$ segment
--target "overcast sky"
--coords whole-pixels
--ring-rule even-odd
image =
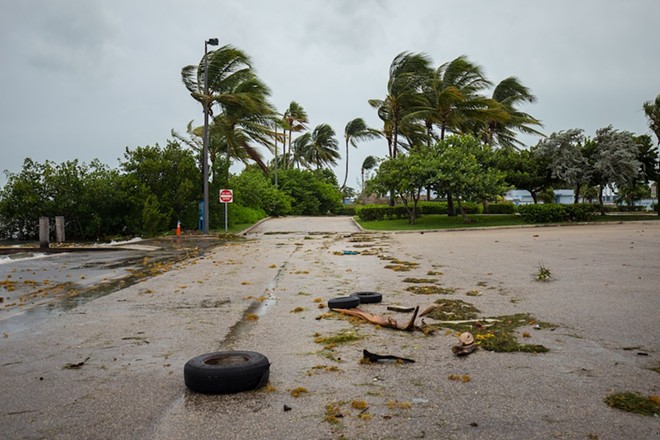
[[[419,0],[0,0],[0,171],[20,172],[25,157],[39,162],[77,160],[89,163],[94,157],[115,168],[126,148],[166,143],[172,128],[183,133],[188,122],[202,123],[201,106],[191,98],[181,81],[181,67],[199,62],[206,39],[215,37],[248,53],[260,77],[272,90],[272,101],[281,113],[293,99],[307,110],[311,127],[328,122],[336,131],[343,151],[343,129],[349,120],[362,116],[373,128],[382,127],[367,99],[384,97],[390,62],[402,51],[427,53],[436,67],[463,54],[484,68],[487,77],[495,84],[508,76],[517,76],[539,99],[523,109],[544,122],[544,134],[579,127],[592,137],[597,129],[610,125],[639,134],[650,133],[641,105],[660,94],[660,0],[477,0],[467,1]],[[387,147],[383,140],[351,148],[348,186],[358,187],[359,166],[367,155],[386,156]],[[343,178],[343,158],[336,171],[340,183]],[[521,138],[531,146],[538,138]]]

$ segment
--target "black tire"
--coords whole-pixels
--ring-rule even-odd
[[[192,391],[207,394],[222,394],[235,393],[260,388],[268,382],[270,364],[266,356],[256,352],[246,351],[226,351],[204,354],[191,359],[184,365],[184,377],[185,385]]]
[[[358,297],[351,296],[347,297],[339,297],[328,300],[328,307],[331,309],[347,309],[356,307],[360,305],[360,300]]]
[[[378,303],[382,301],[382,294],[377,292],[356,292],[350,295],[359,298],[361,303]]]

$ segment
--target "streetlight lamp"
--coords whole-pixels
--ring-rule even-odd
[[[211,102],[207,100],[208,94],[208,76],[207,72],[208,68],[208,45],[215,46],[219,44],[218,38],[212,38],[205,41],[204,52],[204,95],[206,101],[204,105],[204,128],[202,161],[203,181],[203,233],[208,235],[209,229],[208,215],[209,207],[208,169],[208,147],[209,143],[208,122],[209,113]]]

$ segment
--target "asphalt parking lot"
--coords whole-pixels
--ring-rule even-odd
[[[219,244],[198,255],[190,254],[124,287],[65,309],[61,308],[22,327],[2,327],[11,320],[0,320],[0,390],[0,426],[6,438],[149,438],[156,439],[219,438],[327,439],[450,438],[460,439],[537,438],[588,439],[657,438],[660,434],[658,419],[608,408],[603,399],[613,391],[634,391],[650,395],[659,394],[657,320],[660,277],[660,223],[642,222],[606,225],[389,234],[360,232],[349,218],[312,218],[270,219],[247,233],[244,240]],[[329,299],[359,291],[381,291],[383,303],[363,305],[364,310],[404,321],[411,315],[387,311],[387,306],[426,306],[440,299],[459,299],[474,305],[482,318],[528,314],[544,326],[523,325],[514,334],[521,341],[547,346],[547,353],[497,353],[481,349],[466,357],[455,357],[450,348],[457,343],[457,334],[448,330],[406,332],[345,318],[323,306]],[[271,362],[269,385],[259,390],[229,395],[201,395],[188,391],[183,383],[183,365],[195,355],[222,350],[252,350],[265,354]],[[361,364],[362,350],[414,359],[414,364]],[[444,293],[420,294],[409,290],[412,279],[428,279]],[[349,331],[356,339],[329,348],[319,340]],[[544,283],[534,279],[540,265],[552,271],[553,279]],[[407,271],[393,270],[393,261],[410,263]],[[39,303],[25,308],[49,307]],[[11,264],[1,268],[11,274]]]

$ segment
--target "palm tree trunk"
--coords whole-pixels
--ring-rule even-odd
[[[345,176],[343,182],[339,190],[343,190],[345,188],[347,180],[349,168],[349,141],[350,140],[346,139],[346,157]]]

